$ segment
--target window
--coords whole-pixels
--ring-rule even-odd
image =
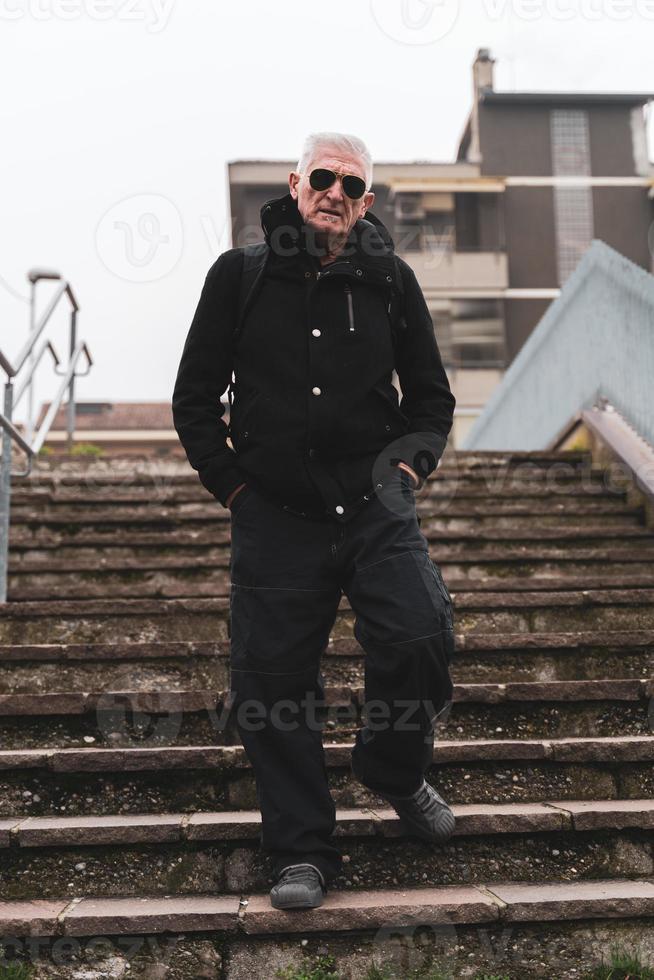
[[[430,305],[430,311],[434,324],[436,338],[444,365],[455,368],[504,368],[506,364],[505,334],[502,301],[498,299],[451,299],[453,300],[433,301]]]
[[[554,186],[554,211],[556,235],[558,278],[560,286],[567,279],[592,241],[593,227],[592,193],[590,186]],[[582,110],[559,109],[550,112],[552,160],[553,176],[589,176],[591,171],[588,113]]]

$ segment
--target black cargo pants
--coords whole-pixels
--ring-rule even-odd
[[[383,498],[373,495],[358,514],[347,523],[319,523],[283,509],[248,484],[237,494],[231,509],[231,578],[230,613],[232,713],[255,777],[262,818],[261,846],[272,856],[274,875],[288,864],[306,861],[319,867],[328,883],[340,870],[341,856],[331,837],[335,824],[335,807],[329,791],[320,724],[315,725],[315,706],[325,697],[319,658],[327,646],[342,593],[347,596],[355,616],[354,635],[365,653],[365,701],[370,716],[356,737],[351,763],[359,780],[372,791],[406,796],[417,789],[432,759],[435,716],[448,716],[453,689],[449,669],[454,646],[451,599],[439,570],[428,554],[427,540],[420,529],[409,477],[398,469],[399,477]]]

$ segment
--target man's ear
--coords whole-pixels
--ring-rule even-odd
[[[301,175],[296,172],[291,172],[289,175],[289,187],[291,195],[296,200],[298,196],[297,185],[300,179]]]
[[[375,194],[371,191],[365,193],[362,200],[363,204],[361,212],[361,217],[365,216],[365,212],[372,207],[375,199]]]

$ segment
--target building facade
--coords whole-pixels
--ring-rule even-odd
[[[374,213],[388,226],[398,253],[414,268],[430,310],[438,343],[457,402],[452,444],[458,446],[507,368],[594,238],[600,239],[648,271],[654,271],[654,168],[648,157],[646,131],[652,93],[499,92],[494,90],[492,56],[486,48],[479,49],[473,65],[473,100],[453,162],[374,163]],[[261,240],[259,210],[263,201],[288,191],[288,175],[298,161],[234,161],[228,165],[233,246]]]

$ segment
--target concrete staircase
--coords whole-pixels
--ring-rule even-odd
[[[651,951],[654,920],[654,562],[654,533],[643,524],[643,512],[582,453],[449,452],[417,500],[422,529],[454,598],[456,642],[454,709],[437,733],[432,780],[454,807],[458,826],[451,840],[438,848],[404,837],[395,814],[351,779],[348,757],[363,698],[361,651],[352,634],[353,614],[344,596],[324,660],[331,704],[324,740],[346,869],[320,910],[282,914],[268,905],[269,868],[258,849],[258,817],[252,772],[222,706],[228,685],[229,514],[207,494],[186,464],[42,463],[29,485],[15,485],[12,507],[9,601],[0,613],[0,936],[16,938],[21,955],[35,963],[35,977],[272,978],[278,968],[334,954],[339,978],[410,976],[412,970],[439,966],[444,976],[581,977],[613,940]],[[64,940],[72,944],[72,960],[59,964],[54,952]],[[88,965],[99,936],[107,939],[102,962]],[[27,937],[40,937],[36,960]]]

